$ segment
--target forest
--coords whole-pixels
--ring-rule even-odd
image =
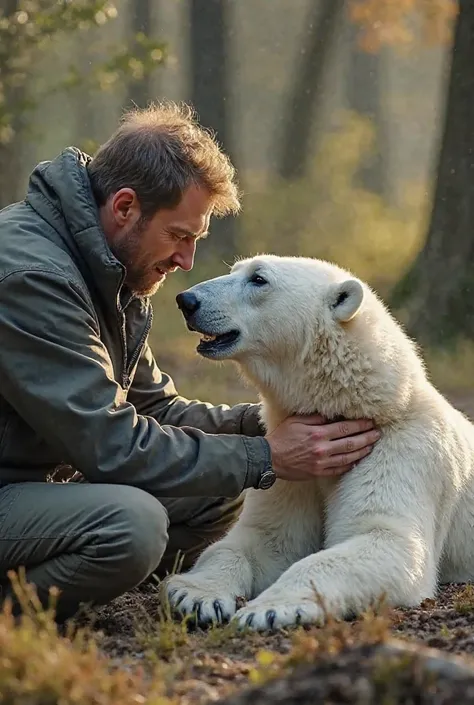
[[[38,161],[52,158],[70,144],[92,153],[115,129],[125,109],[164,99],[192,103],[203,125],[212,129],[236,166],[243,195],[242,214],[213,222],[209,239],[200,245],[193,272],[174,275],[156,298],[152,345],[160,364],[172,374],[183,395],[232,402],[250,398],[230,367],[216,368],[196,361],[193,338],[187,334],[175,309],[175,293],[206,277],[224,273],[236,258],[263,252],[309,256],[332,260],[366,279],[384,298],[421,347],[434,382],[450,394],[466,393],[473,359],[474,313],[470,294],[473,205],[471,196],[472,144],[471,124],[474,10],[469,1],[442,0],[271,0],[256,0],[4,0],[0,26],[0,207],[23,198],[29,173]]]
[[[370,283],[418,345],[433,383],[458,407],[474,418],[474,4],[470,0],[0,0],[0,209],[23,199],[32,169],[72,145],[91,155],[114,132],[125,110],[164,100],[189,103],[235,164],[243,197],[240,215],[211,221],[210,236],[199,243],[193,271],[174,273],[153,298],[154,318],[149,340],[159,366],[172,377],[181,396],[216,403],[254,401],[256,397],[231,364],[214,365],[196,355],[196,338],[188,332],[176,304],[177,293],[200,281],[226,273],[235,260],[260,253],[314,257],[333,261]],[[68,632],[54,623],[54,588],[46,611],[20,575],[8,574],[25,613],[19,625],[6,602],[0,610],[0,703],[7,705],[266,705],[446,703],[474,702],[474,587],[470,584],[447,584],[418,607],[389,610],[382,600],[360,618],[341,622],[329,617],[325,626],[273,634],[236,635],[231,626],[191,631],[160,605],[157,585],[148,583],[88,615]]]

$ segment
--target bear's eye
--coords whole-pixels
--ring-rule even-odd
[[[249,280],[253,285],[258,286],[263,286],[267,284],[268,282],[260,275],[255,273],[252,276]]]

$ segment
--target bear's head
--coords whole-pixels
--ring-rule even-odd
[[[269,398],[286,413],[321,413],[328,417],[358,418],[362,416],[388,421],[407,408],[413,388],[425,375],[424,368],[414,345],[370,287],[336,265],[317,259],[263,255],[237,262],[228,274],[199,284],[178,295],[177,301],[189,328],[200,333],[202,337],[197,349],[202,356],[216,360],[231,359],[238,363],[245,376],[255,384],[264,398]]]

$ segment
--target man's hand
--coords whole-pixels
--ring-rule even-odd
[[[325,419],[317,414],[312,416],[295,416],[285,419],[276,429],[266,436],[271,450],[273,468],[278,478],[291,481],[306,481],[315,477],[334,476],[340,475],[349,470],[359,461],[370,453],[373,445],[381,436],[380,432],[374,428],[373,422],[369,420],[345,420],[327,424]]]

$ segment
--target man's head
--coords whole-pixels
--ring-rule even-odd
[[[133,292],[139,295],[151,295],[156,291],[168,272],[180,268],[187,271],[192,268],[197,240],[207,233],[211,215],[221,216],[238,212],[240,206],[234,168],[211,135],[198,124],[190,107],[167,103],[129,112],[125,115],[119,128],[105,144],[101,146],[88,167],[93,192],[99,207],[101,223],[110,248],[127,270],[127,284]]]

